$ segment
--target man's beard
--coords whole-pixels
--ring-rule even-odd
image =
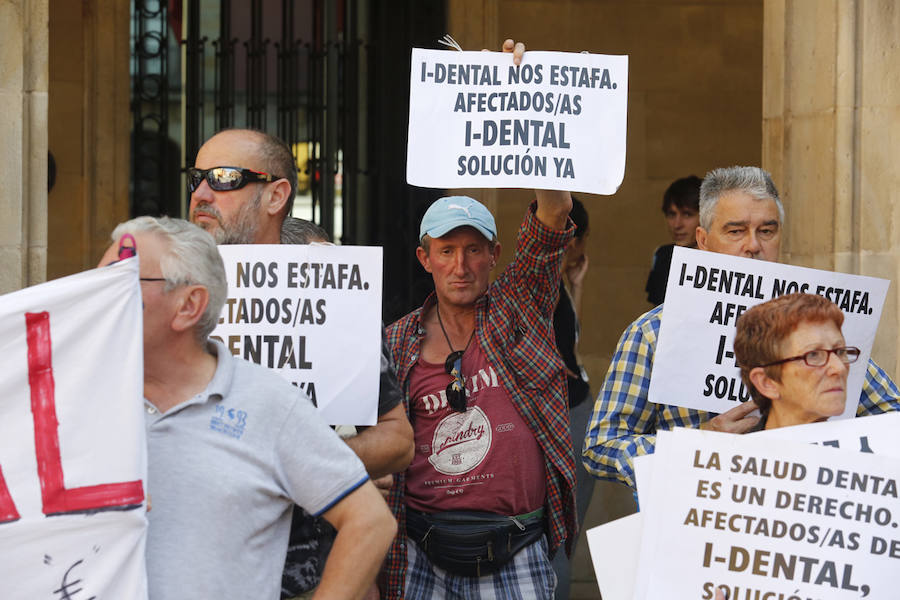
[[[191,215],[192,221],[196,222],[196,214],[201,213],[214,217],[219,226],[212,229],[204,227],[214,238],[217,244],[223,245],[236,244],[250,244],[255,243],[257,233],[259,228],[258,213],[261,202],[262,187],[253,198],[243,204],[229,221],[225,222],[219,210],[213,205],[205,203],[197,206]]]

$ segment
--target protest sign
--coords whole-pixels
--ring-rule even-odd
[[[751,306],[787,293],[802,292],[821,295],[833,301],[844,313],[843,332],[847,345],[859,347],[862,352],[858,361],[850,369],[847,388],[847,402],[842,418],[854,416],[869,357],[890,281],[869,277],[825,271],[680,247],[674,249],[648,398],[652,402],[721,413],[750,398],[749,392],[741,381],[733,350],[736,319]]]
[[[799,442],[685,429],[659,434],[653,474],[656,481],[651,512],[645,511],[642,544],[653,551],[642,559],[641,579],[647,578],[645,598],[713,598],[716,586],[727,586],[730,598],[797,598],[810,599],[891,598],[900,584],[900,550],[898,485],[900,460],[867,453],[844,451]]]
[[[236,245],[218,246],[225,263],[228,286],[228,298],[212,337],[221,340],[233,354],[272,369],[308,393],[326,422],[333,425],[372,425],[376,423],[382,327],[381,322],[382,255],[381,247],[310,245]]]
[[[586,536],[597,581],[603,600],[632,600],[634,592],[634,585],[638,575],[638,557],[643,517],[641,513],[635,513],[587,530]]]
[[[771,437],[818,444],[830,447],[877,454],[896,458],[900,458],[900,438],[897,433],[900,429],[900,412],[891,412],[883,414],[836,421],[828,421],[760,431],[751,435],[762,437]]]
[[[0,296],[0,353],[5,361],[0,373],[0,517],[0,598],[146,598],[144,482],[146,478],[146,451],[143,410],[142,309],[136,258]]]
[[[564,190],[613,195],[622,181],[625,168],[628,56],[526,51],[520,66],[513,65],[512,54],[413,49],[412,56],[407,167],[407,181],[412,185],[441,188],[484,188],[513,187]]]

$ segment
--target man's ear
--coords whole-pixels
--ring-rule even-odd
[[[431,273],[430,264],[428,254],[422,246],[418,246],[416,249],[416,255],[418,260],[425,270],[427,272]]]
[[[275,216],[281,214],[290,196],[291,190],[291,186],[287,179],[283,178],[271,184],[270,188],[270,192],[266,201],[265,208],[268,215]]]
[[[198,285],[185,286],[181,291],[181,295],[178,301],[172,323],[172,330],[180,332],[193,328],[203,316],[209,301],[209,292],[204,286]]]
[[[501,245],[499,242],[495,242],[491,253],[492,255],[492,268],[496,265],[500,255],[501,251]]]
[[[708,250],[706,244],[708,233],[703,227],[697,225],[696,232],[696,239],[698,248],[704,250]]]
[[[778,383],[767,375],[763,367],[755,367],[748,372],[748,377],[755,388],[764,396],[773,400],[780,399],[780,389]]]

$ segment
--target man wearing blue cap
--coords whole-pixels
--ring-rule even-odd
[[[553,598],[556,582],[549,556],[566,541],[575,543],[574,464],[569,436],[564,366],[555,347],[552,320],[559,290],[561,260],[575,229],[568,217],[572,204],[569,193],[539,191],[520,228],[514,260],[490,284],[490,276],[500,254],[494,218],[484,206],[469,196],[444,197],[433,203],[422,219],[417,258],[434,279],[435,291],[421,307],[388,327],[388,339],[415,434],[415,457],[404,475],[398,477],[391,492],[392,507],[399,518],[400,534],[391,549],[381,583],[384,598],[481,597]]]

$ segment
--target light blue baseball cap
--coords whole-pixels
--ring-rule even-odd
[[[496,239],[496,226],[494,218],[488,209],[482,204],[471,197],[463,196],[452,196],[441,198],[434,202],[427,210],[421,221],[420,230],[420,241],[426,235],[435,238],[441,237],[457,227],[470,226],[476,229],[490,241]]]

